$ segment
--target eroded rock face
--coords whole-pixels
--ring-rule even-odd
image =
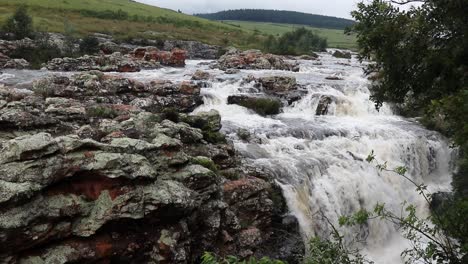
[[[270,69],[290,71],[299,71],[299,65],[287,62],[280,56],[275,55],[271,54],[264,54],[257,50],[250,50],[241,52],[233,47],[222,56],[218,60],[216,67],[222,70],[235,69]]]
[[[190,82],[174,83],[163,81],[144,83],[99,72],[89,72],[67,77],[53,76],[36,82],[32,90],[0,87],[0,209],[0,263],[91,263],[119,261],[129,263],[198,263],[203,252],[210,251],[220,255],[267,256],[297,261],[296,251],[304,250],[302,244],[280,243],[283,232],[300,236],[298,230],[283,224],[287,210],[278,191],[265,175],[261,177],[247,170],[242,170],[233,145],[220,133],[221,117],[215,110],[194,115],[179,112],[190,112],[201,103],[199,85]],[[179,109],[168,121],[166,108]],[[224,177],[228,172],[237,176],[230,180]]]
[[[53,59],[47,63],[46,68],[52,71],[88,71],[95,70],[105,72],[135,72],[140,71],[141,65],[139,64],[128,55],[123,55],[120,53],[114,53],[110,55],[92,56],[86,55],[82,57],[76,58],[57,58]],[[144,65],[150,68],[158,68],[159,64],[156,62],[151,65]]]

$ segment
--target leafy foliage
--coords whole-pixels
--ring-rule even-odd
[[[352,20],[334,17],[310,14],[291,11],[268,10],[256,9],[241,9],[237,10],[230,10],[209,14],[197,14],[197,16],[213,20],[235,20],[246,21],[265,22],[280,23],[293,24],[308,25],[322,28],[339,29],[343,29],[353,24]]]
[[[4,26],[4,30],[11,33],[14,33],[16,39],[22,39],[26,37],[31,37],[33,32],[33,22],[31,16],[28,14],[26,6],[20,5],[12,16],[8,18]]]
[[[340,234],[336,227],[332,224],[330,220],[326,219],[332,228],[331,238],[327,239],[323,239],[319,237],[313,237],[309,242],[309,248],[308,255],[304,259],[304,264],[333,264],[337,263],[344,264],[355,264],[374,263],[366,259],[365,256],[360,253],[358,249],[351,249],[344,241],[344,236]],[[321,215],[325,218],[324,214]]]
[[[83,38],[79,45],[80,52],[86,54],[93,54],[99,52],[100,48],[99,47],[99,42],[97,38],[92,36],[85,36],[87,37]]]

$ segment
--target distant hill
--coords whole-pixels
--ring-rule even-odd
[[[230,10],[207,14],[196,14],[196,16],[212,20],[234,20],[241,21],[264,22],[277,23],[306,25],[314,27],[334,29],[344,29],[349,26],[350,26],[355,22],[352,20],[328,16],[310,14],[292,11],[271,10],[257,9],[240,9],[238,10]]]

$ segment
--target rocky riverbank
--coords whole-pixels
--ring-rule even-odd
[[[95,71],[90,71],[68,77],[56,75],[35,81],[32,88],[22,89],[11,86],[0,87],[0,242],[4,245],[0,249],[0,263],[107,263],[115,261],[129,263],[197,263],[203,252],[210,251],[220,255],[265,256],[296,262],[305,249],[295,217],[287,216],[287,210],[281,191],[266,172],[242,165],[232,143],[221,133],[221,117],[217,111],[201,112],[195,115],[188,114],[203,103],[200,93],[202,82],[191,81],[173,82],[161,79],[143,82]]]

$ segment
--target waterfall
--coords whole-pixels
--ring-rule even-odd
[[[221,113],[223,121],[223,130],[234,142],[236,148],[248,164],[268,171],[281,185],[291,213],[297,217],[305,239],[314,236],[327,237],[330,233],[330,226],[320,212],[337,225],[339,216],[351,214],[361,209],[372,210],[376,203],[384,203],[388,210],[400,212],[404,201],[415,204],[422,215],[429,213],[426,202],[415,190],[415,186],[397,174],[390,172],[382,172],[364,159],[374,150],[378,161],[387,162],[389,168],[404,166],[409,168],[407,175],[417,183],[426,183],[431,191],[450,191],[451,150],[446,139],[437,133],[425,129],[414,121],[405,119],[394,114],[386,104],[378,112],[369,98],[368,81],[363,75],[362,67],[356,59],[345,64],[327,54],[322,54],[322,65],[307,61],[301,61],[301,70],[297,73],[274,71],[243,71],[230,79],[216,81],[202,90],[205,104],[195,111],[215,109]],[[239,79],[248,75],[261,76],[287,75],[295,77],[307,90],[307,94],[300,100],[283,109],[281,115],[262,117],[241,106],[227,104],[228,95],[242,94],[255,89],[251,84],[242,83]],[[404,263],[399,254],[409,245],[393,224],[383,221],[371,221],[365,230],[347,227],[339,229],[344,235],[360,234],[365,240],[362,246],[363,252],[376,263]],[[324,96],[333,99],[325,115],[317,116],[316,112],[320,98]],[[248,130],[255,139],[247,142],[236,136],[239,129]],[[329,75],[339,75],[343,80],[324,80]]]
[[[331,228],[321,213],[337,225],[339,216],[351,214],[361,209],[372,210],[376,203],[385,203],[386,208],[399,213],[404,201],[415,204],[422,215],[429,213],[427,205],[422,197],[416,193],[415,186],[394,173],[379,171],[374,165],[364,161],[372,150],[379,161],[388,163],[388,167],[406,166],[410,169],[407,174],[414,182],[427,184],[431,192],[450,190],[452,163],[452,152],[446,139],[436,132],[427,130],[414,121],[395,115],[387,104],[377,111],[369,98],[368,81],[363,75],[362,65],[357,61],[337,59],[324,52],[319,63],[312,61],[300,61],[301,69],[298,73],[272,70],[243,70],[236,74],[227,75],[222,71],[209,68],[209,61],[187,61],[187,68],[164,68],[120,75],[144,81],[163,79],[181,81],[189,79],[197,69],[209,72],[213,77],[201,91],[205,102],[195,112],[217,109],[222,117],[223,131],[234,143],[235,147],[246,163],[269,172],[281,186],[290,211],[298,220],[305,240],[313,236],[328,237]],[[284,108],[279,115],[263,117],[246,108],[236,105],[227,105],[229,95],[237,95],[262,91],[250,83],[242,82],[243,78],[250,75],[257,77],[266,76],[294,76],[306,93],[301,99]],[[392,264],[404,263],[399,254],[409,245],[393,224],[381,221],[371,221],[365,229],[346,227],[339,230],[345,235],[358,234],[364,239],[361,250],[376,263]],[[11,71],[0,75],[0,81],[18,83],[31,79],[30,74],[36,77],[48,74],[48,71]],[[323,97],[330,102],[323,115],[315,115]],[[246,130],[251,134],[251,139],[246,141],[237,136],[239,129]],[[337,76],[340,80],[326,80],[330,75]]]

